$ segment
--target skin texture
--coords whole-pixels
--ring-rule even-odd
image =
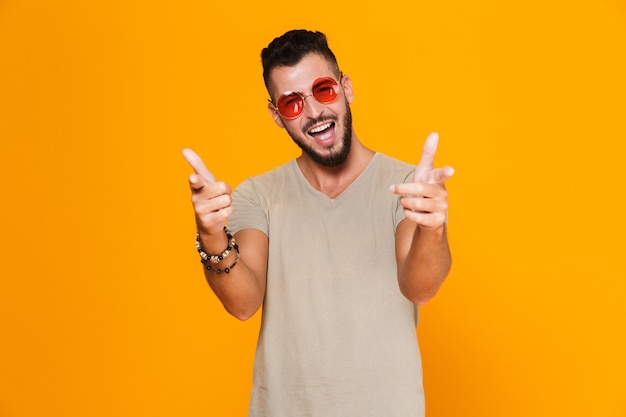
[[[455,172],[451,167],[434,168],[433,164],[438,142],[438,134],[431,134],[426,140],[420,161],[416,168],[412,182],[404,184],[390,184],[389,192],[400,195],[406,217],[398,226],[396,236],[396,257],[398,264],[398,285],[403,294],[414,303],[422,306],[435,295],[449,272],[451,261],[446,232],[447,198],[445,183]],[[272,105],[268,105],[268,111],[278,127],[286,129],[290,137],[304,151],[296,160],[304,176],[314,188],[332,198],[336,198],[356,179],[369,163],[375,153],[359,141],[351,125],[350,105],[354,99],[351,77],[343,75],[337,100],[328,104],[318,103],[313,96],[306,97],[304,111],[297,119],[284,120]],[[210,271],[204,270],[207,281],[228,312],[242,320],[250,318],[262,304],[265,292],[268,246],[268,236],[257,230],[243,230],[234,235],[242,254],[239,263],[230,272],[227,279]],[[200,157],[190,149],[184,149],[182,153],[194,171],[189,180],[197,227],[203,249],[210,254],[220,254],[228,244],[223,228],[224,223],[233,212],[230,186],[215,179]],[[322,77],[338,78],[327,61],[319,54],[308,54],[295,66],[274,68],[271,73],[270,95],[275,98],[287,91],[296,91],[308,94],[315,79]],[[233,263],[234,252],[215,266],[221,269]],[[325,128],[320,134],[311,135],[311,129]]]

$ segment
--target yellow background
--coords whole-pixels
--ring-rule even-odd
[[[245,416],[259,315],[244,324],[228,316],[205,284],[193,245],[194,227],[186,179],[190,171],[179,151],[186,146],[197,150],[217,177],[232,185],[294,157],[298,150],[267,114],[259,60],[260,48],[287,29],[303,27],[326,31],[344,72],[351,75],[356,95],[353,110],[356,132],[365,145],[416,164],[427,133],[438,130],[441,138],[437,164],[452,164],[458,172],[450,182],[450,239],[454,254],[453,272],[437,297],[422,309],[418,332],[423,350],[428,416],[626,416],[625,266],[626,232],[624,186],[626,123],[626,5],[622,0],[505,2],[496,0],[375,2],[240,2],[56,1],[1,0],[0,5],[0,191],[2,200],[0,270],[0,416]]]

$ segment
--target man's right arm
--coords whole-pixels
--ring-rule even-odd
[[[239,261],[232,267],[237,257],[237,251],[233,248],[226,257],[218,263],[205,263],[211,266],[210,270],[203,266],[204,273],[208,283],[229,313],[241,320],[249,319],[262,305],[265,292],[268,250],[268,238],[263,232],[252,229],[240,230],[234,237],[240,256]],[[216,181],[214,177],[208,170],[199,156],[189,149],[184,149],[183,154],[196,173],[190,175],[189,180],[200,245],[203,251],[210,255],[221,255],[230,243],[224,229],[224,223],[233,212],[231,190],[227,184]],[[218,269],[223,270],[228,267],[230,272],[217,274]]]

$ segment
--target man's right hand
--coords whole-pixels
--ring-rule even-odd
[[[206,167],[202,160],[195,152],[187,148],[182,151],[183,155],[195,172],[189,176],[189,183],[192,193],[192,202],[194,209],[198,231],[200,234],[211,235],[223,234],[224,223],[233,211],[231,194],[231,188],[225,182],[217,182],[214,176]]]

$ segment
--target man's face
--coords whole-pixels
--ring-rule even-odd
[[[284,127],[297,145],[302,149],[305,156],[324,166],[331,167],[341,165],[346,159],[350,150],[352,135],[352,119],[349,105],[353,97],[349,76],[344,76],[343,80],[338,80],[329,63],[320,54],[308,54],[298,64],[292,67],[278,67],[273,69],[270,76],[272,95],[275,101],[284,93],[290,91],[299,92],[306,96],[303,112],[297,118],[290,120],[281,117],[272,105],[267,107],[275,121],[280,127]],[[330,77],[341,83],[338,87],[338,96],[334,102],[326,104],[318,102],[313,96],[309,96],[314,81],[321,77]]]

